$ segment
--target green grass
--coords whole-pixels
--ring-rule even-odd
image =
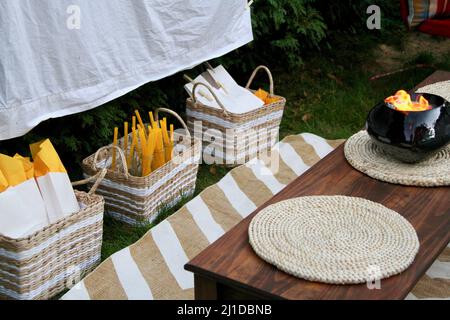
[[[329,138],[346,138],[364,126],[366,116],[368,112],[376,103],[400,88],[410,89],[434,71],[430,69],[418,69],[405,72],[400,74],[374,81],[369,80],[369,75],[362,70],[358,70],[351,74],[345,71],[334,72],[332,78],[336,77],[338,81],[331,79],[328,75],[333,71],[323,70],[314,76],[307,74],[297,80],[293,81],[287,75],[282,79],[279,93],[287,97],[289,103],[284,115],[281,127],[281,136],[303,132],[309,132]]]
[[[431,64],[435,68],[417,68],[402,72],[373,81],[369,80],[373,75],[370,71],[375,63],[374,59],[377,53],[372,49],[369,53],[368,44],[361,41],[363,48],[344,45],[336,50],[336,55],[332,57],[323,57],[319,56],[309,59],[301,69],[286,71],[273,70],[276,77],[276,93],[287,98],[287,103],[280,130],[280,138],[302,132],[310,132],[331,139],[346,138],[363,127],[367,113],[377,102],[399,89],[410,89],[437,69],[450,70],[450,54],[439,58],[430,53],[420,53],[412,59],[397,67],[400,68],[421,63]],[[104,238],[102,255],[103,259],[138,240],[152,227],[179,209],[188,199],[184,199],[181,203],[174,208],[163,211],[155,222],[145,226],[131,227],[107,217],[104,226]],[[220,180],[230,170],[222,167],[201,165],[199,170],[195,195],[199,194],[204,189]],[[372,43],[369,48],[374,48]]]

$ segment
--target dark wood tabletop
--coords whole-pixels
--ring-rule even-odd
[[[248,298],[301,299],[403,299],[411,290],[428,268],[450,241],[450,188],[446,187],[425,188],[404,186],[386,183],[373,179],[352,168],[345,160],[343,144],[294,181],[187,264],[184,268],[195,273],[196,299],[235,298],[239,297]],[[420,249],[412,265],[400,274],[381,281],[381,289],[368,289],[367,284],[355,285],[332,285],[307,281],[288,275],[262,260],[253,252],[248,240],[248,227],[251,220],[262,208],[279,201],[291,198],[311,195],[345,195],[365,198],[380,203],[404,216],[416,229],[420,242]],[[420,87],[438,81],[450,80],[450,73],[438,71],[416,87]]]

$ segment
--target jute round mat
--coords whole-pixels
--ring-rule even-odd
[[[434,94],[440,96],[444,98],[448,101],[450,101],[450,81],[441,81],[443,82],[439,82],[429,85],[428,85],[417,90],[417,93],[427,93]]]
[[[334,284],[353,284],[382,279],[402,272],[412,263],[419,248],[418,237],[413,227],[399,214],[379,204],[360,198],[341,196],[309,196],[282,201],[267,207],[258,213],[251,222],[249,228],[250,243],[257,255],[286,273],[308,280]]]
[[[375,179],[386,182],[403,185],[427,187],[442,186],[446,186],[450,185],[450,143],[448,146],[433,157],[418,163],[410,164],[399,161],[391,157],[373,143],[366,131],[360,131],[349,138],[346,142],[344,148],[345,157],[350,164],[356,169]]]

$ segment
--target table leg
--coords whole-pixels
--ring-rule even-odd
[[[217,282],[208,278],[196,274],[194,275],[195,295],[195,299],[198,300],[217,300],[218,298],[218,293]]]

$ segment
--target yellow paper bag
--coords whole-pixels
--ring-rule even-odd
[[[152,171],[153,171],[159,168],[164,165],[165,161],[164,147],[163,144],[162,133],[161,129],[157,128],[158,129],[154,129],[155,133],[155,142],[154,155],[153,160],[151,166]]]
[[[27,180],[26,174],[24,170],[24,167],[21,161],[0,153],[0,168],[9,185],[10,186],[14,186],[18,185]]]
[[[35,232],[44,228],[49,224],[49,220],[45,206],[37,184],[33,177],[27,178],[33,170],[31,162],[25,158],[19,156],[11,157],[4,155],[0,155],[0,234],[16,239],[28,236]]]
[[[30,145],[34,163],[35,175],[36,181],[42,194],[49,218],[51,223],[55,222],[69,216],[74,213],[80,210],[75,194],[66,171],[56,151],[49,139]]]
[[[24,171],[27,179],[30,179],[34,177],[34,166],[33,164],[28,157],[23,157],[18,154],[16,154],[13,158],[18,160],[21,161],[24,168]]]
[[[3,174],[1,170],[0,171],[0,193],[7,189],[9,186],[9,184],[6,178]]]
[[[261,99],[263,101],[265,101],[269,94],[264,90],[260,88],[259,90],[258,88],[258,90],[254,92],[254,95]]]
[[[49,139],[47,139],[40,142],[35,143],[30,145],[30,147],[34,163],[35,177],[40,177],[45,175],[50,172],[68,173],[67,172],[60,159],[57,153]]]

